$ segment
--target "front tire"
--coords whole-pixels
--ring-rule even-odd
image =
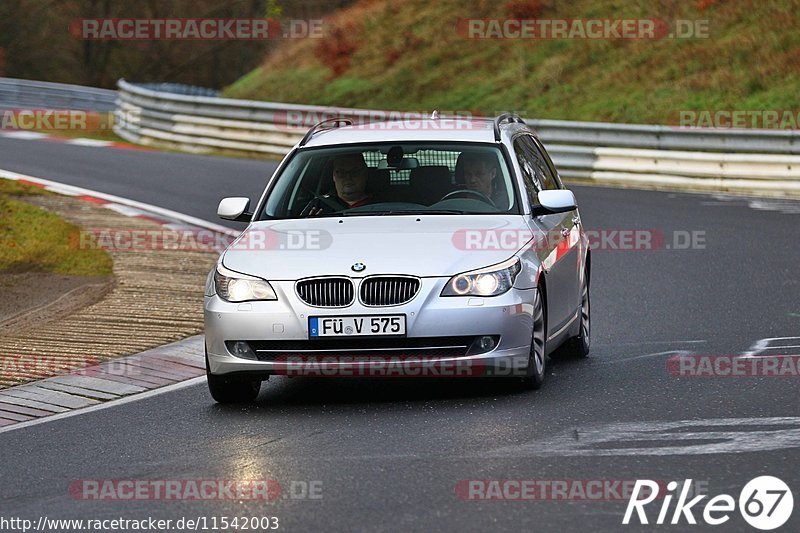
[[[546,357],[546,317],[542,293],[538,287],[536,290],[533,314],[533,328],[528,366],[528,375],[522,379],[523,388],[534,390],[538,389],[543,385],[545,377]]]
[[[206,355],[206,374],[208,386],[211,396],[216,402],[224,404],[235,403],[249,403],[255,401],[260,391],[261,384],[261,380],[250,380],[239,378],[211,374],[207,354]]]

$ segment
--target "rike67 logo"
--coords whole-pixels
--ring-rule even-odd
[[[695,513],[701,514],[702,520],[709,525],[721,525],[727,523],[737,508],[744,520],[753,527],[760,530],[773,530],[785,524],[792,514],[794,501],[791,490],[782,480],[771,476],[760,476],[749,481],[740,492],[737,502],[732,495],[722,494],[713,497],[701,504],[708,496],[701,494],[689,499],[692,485],[692,479],[685,480],[681,488],[675,480],[667,484],[667,492],[663,497],[658,515],[654,523],[659,525],[698,524]],[[648,518],[645,507],[657,500],[659,496],[659,483],[651,480],[637,480],[630,498],[622,523],[626,525],[631,523],[634,513],[640,524],[649,524],[652,517]],[[675,495],[678,498],[670,517],[670,508]]]

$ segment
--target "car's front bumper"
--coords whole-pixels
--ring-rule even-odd
[[[532,314],[535,289],[513,289],[502,295],[488,298],[439,296],[447,278],[423,278],[418,295],[405,305],[385,307],[365,307],[357,301],[347,308],[319,308],[308,306],[296,296],[293,281],[271,282],[279,300],[238,303],[230,303],[216,296],[206,296],[204,305],[206,346],[210,372],[218,375],[239,373],[265,377],[271,374],[349,376],[375,376],[392,375],[458,377],[494,375],[523,375],[527,368],[532,331]],[[492,336],[499,337],[497,345],[489,351],[473,354],[442,355],[437,350],[430,353],[394,349],[384,351],[375,349],[368,352],[337,350],[336,356],[326,352],[317,356],[318,340],[309,340],[308,317],[315,316],[404,314],[406,318],[406,339]],[[263,341],[295,341],[286,356],[262,361],[233,356],[225,341],[255,341],[254,346]],[[340,347],[348,348],[348,339],[336,339]],[[403,346],[403,339],[394,339],[394,346]]]

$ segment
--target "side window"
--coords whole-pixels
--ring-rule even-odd
[[[537,195],[541,188],[541,183],[535,179],[536,174],[531,161],[524,146],[522,137],[518,137],[514,142],[514,150],[517,161],[522,172],[522,176],[526,191],[530,203],[533,207],[538,205],[538,199]]]
[[[533,138],[530,140],[532,140],[539,153],[542,157],[548,169],[550,169],[550,175],[552,175],[557,188],[562,190],[564,186],[556,170],[556,168],[553,162],[540,140]]]
[[[560,188],[552,171],[543,154],[537,146],[533,138],[527,135],[520,137],[523,141],[523,147],[534,168],[539,181],[542,185],[542,188],[546,190],[558,189]]]

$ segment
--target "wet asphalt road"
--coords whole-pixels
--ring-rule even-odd
[[[282,530],[482,531],[486,530],[619,531],[627,500],[593,501],[465,501],[467,480],[527,480],[574,481],[676,480],[693,479],[707,495],[738,494],[749,480],[760,475],[779,476],[800,497],[800,377],[722,378],[677,377],[668,373],[666,359],[679,354],[737,355],[749,350],[759,339],[800,337],[799,202],[575,186],[585,226],[591,231],[654,230],[664,236],[671,249],[647,250],[595,249],[592,262],[593,349],[587,361],[551,361],[543,390],[523,393],[505,383],[474,380],[273,379],[263,385],[258,403],[247,408],[215,405],[202,383],[95,412],[0,434],[0,517],[47,518],[193,518],[277,516]],[[72,146],[47,142],[0,139],[0,168],[108,192],[212,220],[220,196],[258,195],[275,164],[267,162]],[[274,479],[285,489],[275,503],[232,499],[217,501],[86,501],[70,496],[69,487],[79,479],[188,480],[201,479]],[[736,510],[720,531],[754,531]],[[674,249],[691,231],[703,241],[701,247]],[[295,498],[307,486],[321,488],[321,499]],[[796,510],[784,530],[800,530],[800,511]],[[800,338],[770,341],[771,345],[798,345]],[[800,348],[768,349],[767,354],[798,353]],[[655,520],[660,502],[647,508],[650,521]],[[687,530],[685,521],[669,530]],[[691,440],[676,440],[691,431]],[[702,522],[702,507],[694,515]]]

